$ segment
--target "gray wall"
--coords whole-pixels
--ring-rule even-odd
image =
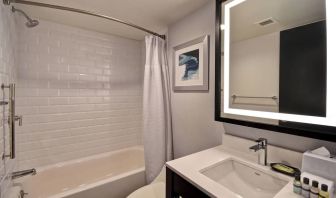
[[[211,147],[215,146],[221,143],[222,134],[227,133],[245,138],[254,139],[260,137],[264,137],[268,138],[271,144],[299,151],[303,151],[308,149],[312,149],[322,145],[326,146],[335,153],[336,149],[336,144],[334,143],[284,134],[268,131],[228,124],[224,124],[214,121],[214,95],[215,65],[215,1],[212,0],[200,9],[181,20],[176,23],[170,25],[168,31],[168,56],[170,67],[172,67],[172,59],[173,47],[180,44],[206,34],[210,34],[210,55],[209,76],[210,84],[208,92],[176,92],[172,91],[173,129],[174,141],[174,153],[176,158]]]
[[[210,66],[209,70],[210,76],[210,85],[209,92],[172,92],[172,99],[174,147],[174,153],[175,157],[179,157],[221,144],[221,136],[224,130],[222,124],[214,121],[214,84],[215,48],[214,49],[215,43],[215,1],[210,1],[212,2],[205,5],[205,6],[176,23],[169,26],[168,31],[168,58],[171,67],[172,65],[172,59],[173,47],[180,44],[206,34],[210,34]]]

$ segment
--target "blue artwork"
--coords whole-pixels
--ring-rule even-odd
[[[181,66],[185,65],[185,69],[184,74],[181,80],[185,80],[184,81],[192,79],[196,79],[198,78],[199,64],[199,49],[195,49],[197,50],[190,51],[179,55],[179,66]]]

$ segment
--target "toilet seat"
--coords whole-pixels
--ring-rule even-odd
[[[165,183],[166,175],[165,166],[164,166],[161,171],[160,173],[151,184],[145,186],[135,191],[126,198],[165,198]]]
[[[151,184],[143,187],[135,191],[126,198],[165,198],[165,183],[161,182],[159,182],[157,183]]]

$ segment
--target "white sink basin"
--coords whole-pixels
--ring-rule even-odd
[[[239,161],[235,159],[229,159],[212,166],[201,170],[201,173],[238,195],[237,197],[248,198],[270,198],[274,196],[289,182],[285,180],[271,174],[266,173],[251,165]]]

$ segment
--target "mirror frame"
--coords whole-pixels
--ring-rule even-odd
[[[227,118],[221,116],[221,90],[222,84],[221,86],[222,68],[221,66],[222,62],[221,57],[222,45],[221,30],[220,26],[222,23],[222,3],[223,3],[229,0],[216,0],[216,10],[215,33],[215,121],[239,125],[261,129],[288,134],[300,136],[329,141],[336,142],[336,127],[327,126],[319,125],[314,125],[314,129],[292,128],[293,127],[274,125],[268,124],[249,121]]]

